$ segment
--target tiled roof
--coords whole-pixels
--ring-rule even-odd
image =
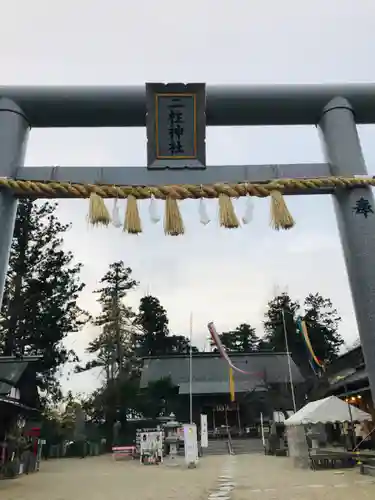
[[[0,358],[0,394],[4,395],[8,394],[11,390],[18,382],[25,370],[29,362],[22,362],[18,361],[10,362],[7,360],[3,362],[0,356]]]
[[[330,390],[335,390],[357,382],[364,381],[368,379],[368,375],[364,369],[360,369],[360,370],[350,373],[349,372],[347,376],[341,376],[343,377],[338,376],[334,379],[331,381]]]
[[[250,374],[242,374],[234,371],[235,388],[236,392],[246,392],[254,390],[262,390],[266,383],[289,383],[288,359],[286,354],[262,353],[254,354],[235,354],[230,356],[234,365]],[[228,392],[228,364],[218,355],[212,355],[202,354],[193,356],[192,362],[193,382],[193,394],[216,394]],[[157,358],[145,358],[141,378],[141,388],[145,388],[151,382],[167,377],[171,377],[172,382],[180,388],[180,394],[187,394],[189,390],[189,357],[176,355]],[[291,360],[293,382],[297,384],[302,383],[304,380],[296,364]]]

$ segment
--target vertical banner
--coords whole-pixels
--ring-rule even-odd
[[[198,460],[198,450],[197,433],[197,429],[195,424],[184,424],[184,439],[185,457],[185,461],[188,466],[192,464],[196,464]]]
[[[235,401],[235,387],[234,380],[233,371],[232,367],[229,367],[229,383],[230,397],[230,401],[233,402]]]
[[[201,433],[201,447],[203,448],[207,448],[208,446],[208,431],[207,416],[206,414],[202,414],[200,415]]]
[[[261,411],[260,416],[261,434],[262,442],[264,448],[266,445],[264,429],[263,413]]]

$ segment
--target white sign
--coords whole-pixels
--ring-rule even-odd
[[[207,448],[208,446],[208,432],[207,415],[205,414],[201,414],[200,416],[201,430],[201,447],[203,448]]]
[[[185,461],[187,465],[196,464],[198,460],[198,450],[197,433],[197,429],[195,424],[184,424],[184,439],[185,457]]]
[[[277,423],[283,423],[285,421],[285,417],[282,411],[274,411],[273,414],[273,421]]]

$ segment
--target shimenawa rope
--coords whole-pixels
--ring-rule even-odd
[[[164,221],[164,229],[166,234],[175,235],[184,234],[185,230],[179,207],[178,200],[192,199],[219,198],[219,213],[220,225],[229,228],[239,227],[240,223],[237,217],[231,199],[247,196],[271,198],[271,219],[270,224],[275,230],[292,228],[295,224],[294,220],[287,207],[283,195],[298,192],[321,191],[330,193],[338,189],[352,189],[356,187],[375,186],[375,179],[371,177],[323,177],[307,179],[279,179],[261,183],[251,183],[247,182],[234,184],[191,185],[137,186],[121,186],[90,184],[77,184],[65,182],[46,182],[0,178],[0,189],[6,189],[12,191],[16,197],[43,198],[90,198],[90,204],[88,217],[91,224],[108,226],[111,221],[111,216],[104,202],[104,198],[127,198],[127,206],[123,230],[136,235],[142,231],[141,223],[136,200],[149,199],[153,202],[157,199],[167,200]]]

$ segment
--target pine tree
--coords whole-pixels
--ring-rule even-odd
[[[288,294],[284,293],[273,298],[268,304],[265,316],[264,326],[265,334],[261,342],[261,348],[278,352],[286,352],[288,348],[295,362],[300,366],[307,366],[307,354],[303,339],[297,333],[297,327],[296,322],[300,306],[298,302],[292,300]],[[287,347],[285,336],[285,330],[287,337]]]
[[[303,319],[305,320],[308,331],[309,337],[315,353],[319,360],[323,362],[331,362],[338,354],[340,349],[344,342],[338,330],[341,319],[333,305],[330,299],[327,299],[318,294],[309,294],[304,301],[304,312]]]
[[[149,295],[142,298],[140,302],[137,324],[142,332],[137,335],[137,352],[139,357],[154,356],[159,356],[171,354],[187,354],[190,350],[190,340],[181,335],[170,335],[169,326],[169,322],[165,308],[161,304],[158,298]],[[193,352],[197,352],[198,348],[192,347]]]
[[[79,307],[77,303],[78,297],[84,286],[80,279],[81,264],[74,264],[72,253],[63,249],[63,236],[70,229],[70,225],[61,224],[55,214],[57,205],[48,202],[41,204],[27,200],[20,200],[17,213],[11,249],[4,296],[0,317],[0,337],[2,341],[2,349],[5,354],[41,355],[42,359],[35,364],[39,387],[51,397],[60,397],[59,383],[56,377],[59,368],[68,361],[76,359],[75,352],[64,348],[63,341],[69,333],[78,332],[87,320],[87,315]]]
[[[220,339],[222,343],[228,352],[250,353],[258,351],[259,340],[254,329],[247,323],[241,324],[234,330],[220,334]]]
[[[135,315],[131,308],[124,304],[124,300],[128,292],[139,284],[132,277],[132,269],[125,266],[123,260],[111,263],[107,272],[100,281],[102,287],[93,293],[99,294],[98,301],[102,309],[101,314],[94,319],[94,325],[101,327],[101,331],[97,338],[90,342],[86,352],[96,355],[94,360],[87,363],[85,367],[76,367],[77,372],[85,371],[95,367],[102,367],[105,371],[107,381],[114,380],[123,369],[133,354],[135,345],[135,332],[134,323]],[[129,372],[132,367],[128,366]]]
[[[169,349],[168,341],[169,329],[169,322],[166,311],[157,297],[147,295],[141,299],[138,314],[137,322],[142,332],[138,337],[138,352],[140,357],[149,356],[154,356],[167,354]]]
[[[286,352],[285,329],[287,336],[288,348],[294,360],[304,375],[311,375],[310,361],[311,357],[302,336],[298,331],[296,322],[299,315],[306,323],[312,347],[318,358],[322,361],[330,361],[336,356],[343,341],[338,331],[338,326],[341,320],[329,299],[325,299],[319,294],[309,294],[304,301],[304,312],[300,307],[299,303],[293,300],[286,294],[282,294],[269,301],[264,323],[265,335],[262,340],[262,347],[278,352]]]

